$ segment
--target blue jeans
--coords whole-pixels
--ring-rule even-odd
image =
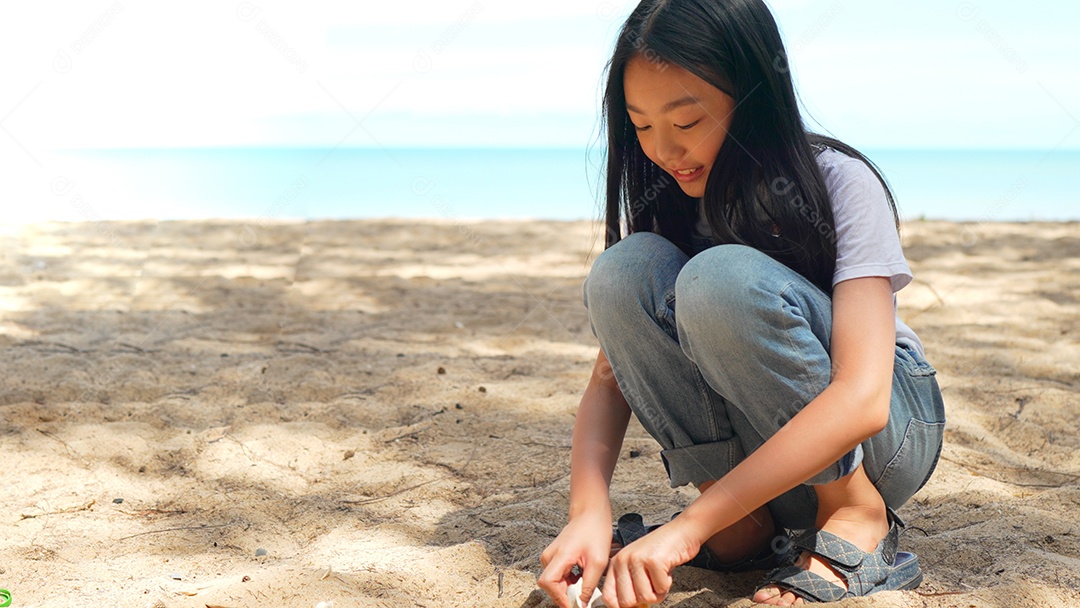
[[[738,245],[711,246],[690,258],[667,239],[648,231],[631,234],[598,256],[582,288],[593,332],[610,363],[620,390],[646,431],[658,441],[672,487],[718,479],[766,441],[828,385],[831,377],[830,342],[832,322],[831,298],[799,274],[755,249]],[[805,483],[769,502],[776,525],[793,529],[813,528],[818,503],[810,485],[832,482],[853,472],[861,464],[889,507],[899,509],[929,478],[940,456],[945,420],[944,407],[933,367],[914,348],[896,345],[890,417],[885,428]]]

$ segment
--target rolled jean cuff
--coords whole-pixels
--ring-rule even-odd
[[[819,485],[832,482],[851,474],[862,464],[864,453],[862,446],[858,445],[851,451],[846,454],[839,460],[805,482],[810,485]]]
[[[699,485],[704,482],[720,479],[745,458],[739,438],[734,438],[727,440],[667,449],[660,453],[673,488],[688,484]]]

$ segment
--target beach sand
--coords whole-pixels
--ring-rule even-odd
[[[589,222],[482,222],[381,220],[266,224],[218,221],[51,224],[0,227],[0,449],[4,469],[0,503],[0,587],[12,590],[13,606],[296,606],[479,606],[523,608],[548,604],[535,586],[540,553],[566,521],[570,429],[597,350],[581,300],[581,283],[602,243]],[[917,280],[900,294],[901,314],[922,337],[943,389],[950,419],[941,461],[932,481],[900,512],[910,526],[900,545],[921,557],[926,579],[920,589],[846,601],[847,606],[1067,606],[1080,600],[1080,223],[972,224],[917,222],[904,225],[904,243]],[[662,522],[694,498],[695,491],[668,488],[655,442],[634,422],[612,483],[613,509]],[[667,607],[745,606],[761,574],[729,575],[679,567]]]

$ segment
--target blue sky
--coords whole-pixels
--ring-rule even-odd
[[[0,26],[3,90],[0,94],[0,161],[17,170],[33,155],[53,148],[175,146],[586,146],[595,140],[602,70],[617,28],[634,3],[617,0],[434,0],[346,3],[324,0],[301,3],[193,0],[182,4],[129,0],[14,3]],[[787,42],[801,96],[811,115],[833,134],[864,148],[1080,148],[1080,45],[1074,31],[1080,15],[1078,3],[926,0],[887,3],[846,0],[774,0],[771,4]]]

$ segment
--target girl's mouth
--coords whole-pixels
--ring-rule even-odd
[[[674,171],[674,175],[678,181],[684,183],[693,181],[699,178],[704,172],[704,167],[697,167],[697,168],[686,170],[680,170]]]

